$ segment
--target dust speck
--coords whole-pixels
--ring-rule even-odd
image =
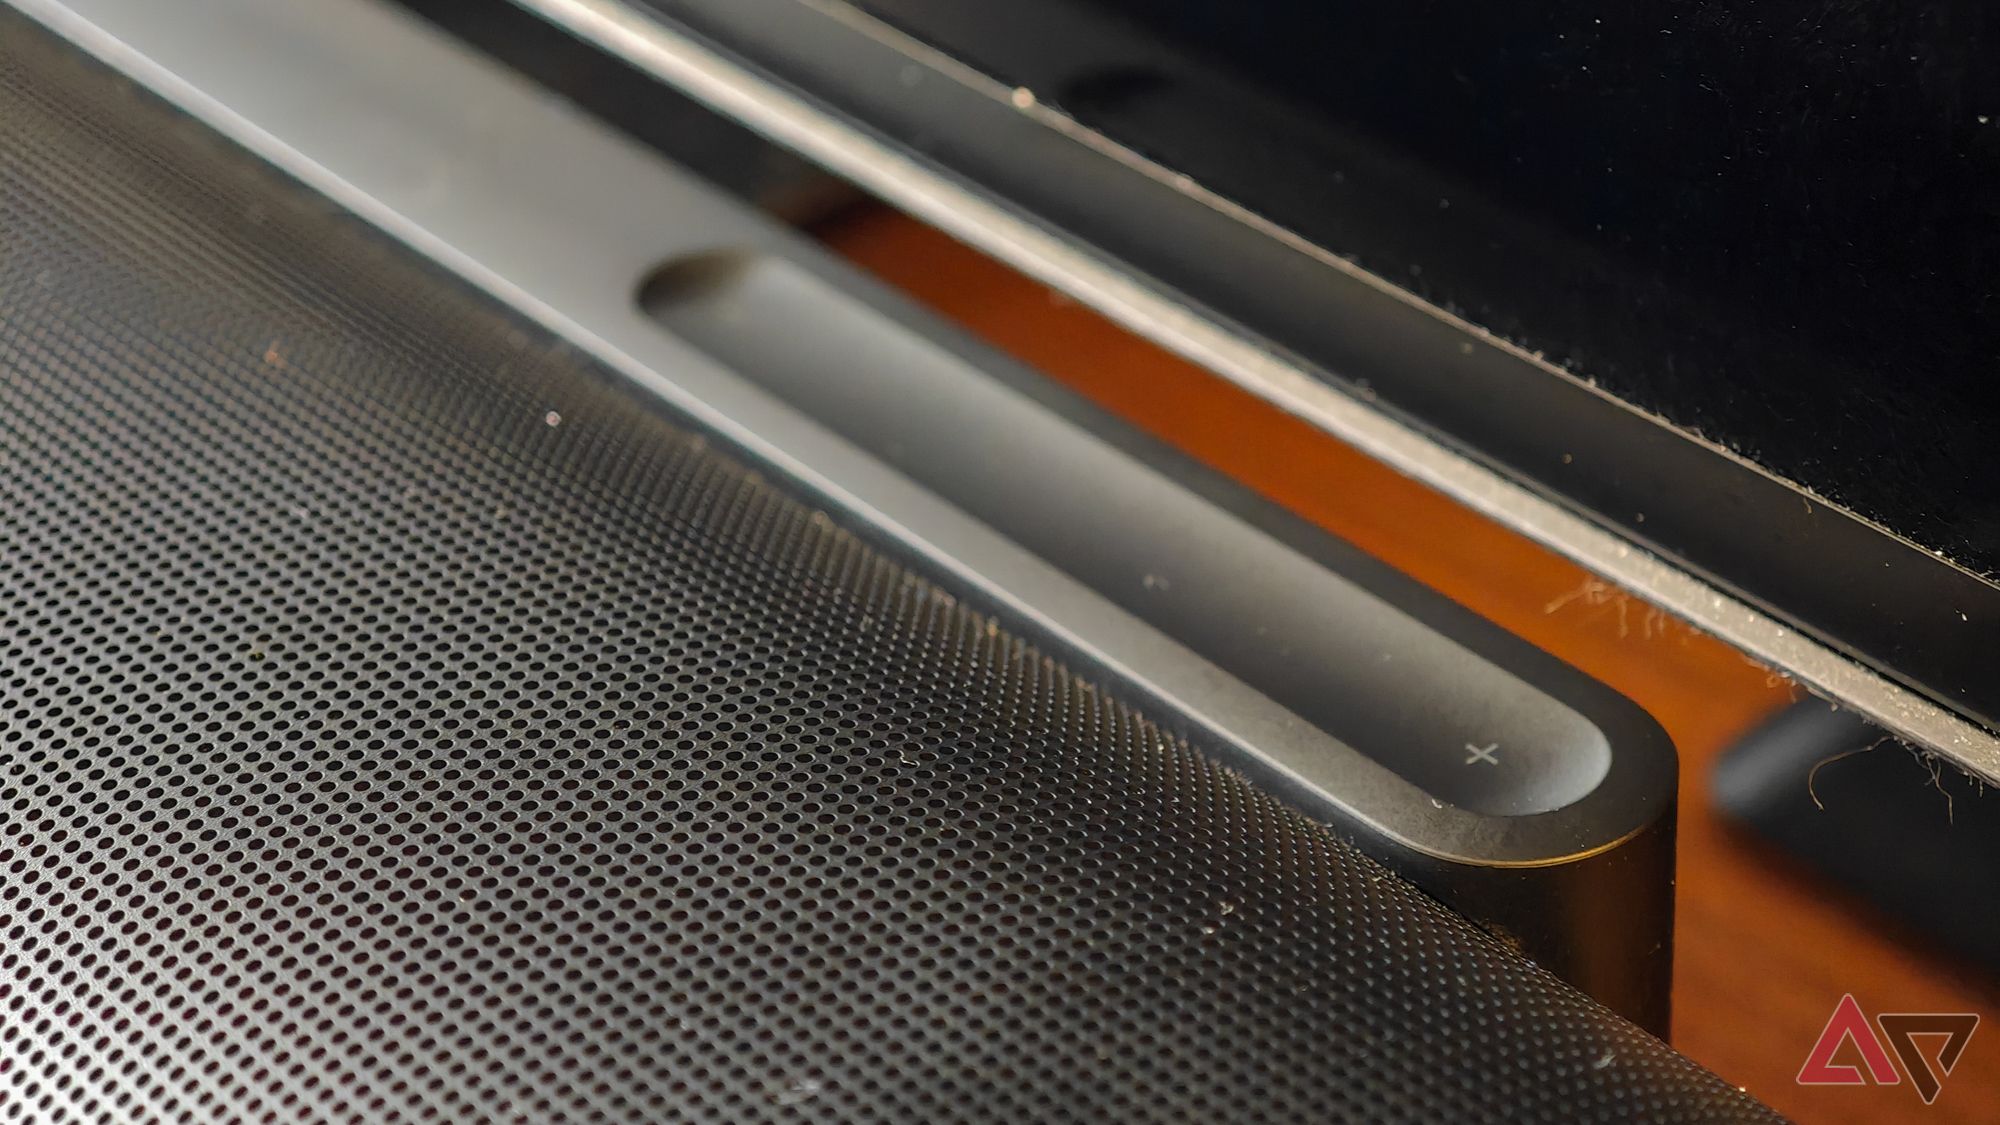
[[[777,1105],[789,1107],[799,1105],[811,1100],[824,1090],[823,1082],[813,1079],[801,1079],[781,1086],[773,1091],[772,1099]]]

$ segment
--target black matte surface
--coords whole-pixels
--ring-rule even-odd
[[[1471,0],[1336,5],[1296,0],[1221,5],[1200,0],[1031,0],[999,10],[950,0],[865,0],[874,9],[1130,146],[1419,294],[1980,573],[2000,572],[2000,411],[1990,387],[2000,352],[2000,204],[2000,23],[1975,1],[1494,5]]]
[[[1020,640],[570,354],[247,158],[0,14],[0,937],[0,1110],[15,1120],[1452,1120],[1741,1120],[1759,1111],[1737,1092],[1550,978],[1120,703],[1118,686],[1082,683]]]

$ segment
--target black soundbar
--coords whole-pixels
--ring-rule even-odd
[[[1629,704],[1481,633],[1418,629],[1433,610],[1398,602],[1175,476],[979,374],[965,352],[829,293],[791,239],[395,11],[369,3],[21,3],[0,19],[0,808],[0,955],[7,967],[0,1103],[45,1120],[1295,1120],[1739,1119],[1762,1109],[1357,850],[1358,844],[1505,910],[1504,880],[1573,927],[1620,902],[1648,901],[1670,850],[1671,756]],[[1323,589],[1373,651],[1455,663],[1461,697],[1522,700],[1496,713],[1555,766],[1491,790],[1458,790],[1406,754],[1414,731],[1462,735],[1463,709],[1380,719],[1311,700],[1212,625],[1192,549],[1114,597],[1123,554],[1062,552],[975,474],[881,444],[888,434],[802,385],[815,344],[827,378],[934,379],[983,417],[937,420],[933,433],[1004,476],[993,419],[1049,457],[1101,457],[1076,487],[1152,490],[1101,524],[1136,543],[1163,510],[1232,536],[1239,560],[1318,561]],[[702,285],[637,286],[680,243],[726,235],[744,257]],[[1353,696],[1353,652],[1324,636],[1323,682]],[[1599,879],[1599,901],[1553,893],[1564,871]],[[658,233],[616,220],[641,208],[674,216]],[[1079,518],[1050,496],[1047,527]]]
[[[1158,640],[1172,639],[1215,668],[1175,679],[1161,706],[1212,718],[1243,768],[1317,817],[1343,826],[1367,851],[1625,1016],[1663,1034],[1667,1027],[1672,951],[1672,751],[1656,724],[1604,687],[1088,405],[762,221],[701,211],[697,221],[652,190],[634,212],[604,222],[678,240],[668,259],[635,285],[638,302],[663,327],[1061,571],[1162,636],[1120,641],[1103,606],[1044,614],[1116,674],[1145,685],[1164,685]],[[610,60],[514,7],[425,0],[415,9],[666,156],[728,183],[742,178],[713,159],[718,132],[729,153],[774,151],[637,72],[607,73]],[[1263,698],[1228,715],[1219,712],[1215,673],[1224,673]],[[645,344],[645,330],[603,322],[599,330]],[[1047,582],[1015,587],[1030,600],[1047,594]]]

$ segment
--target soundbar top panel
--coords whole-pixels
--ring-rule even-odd
[[[1546,351],[1384,263],[1430,264],[1492,248],[1477,232],[1493,214],[1477,197],[1273,101],[1257,84],[1155,41],[1079,0],[1038,0],[1002,6],[895,0],[514,0],[580,37],[1265,399],[1727,641],[1828,698],[1976,775],[2000,781],[2000,689],[1981,670],[2000,622],[2000,582],[1884,527],[1851,490],[1815,494],[1755,448],[1728,445],[1685,415],[1677,426],[1606,390],[1621,381]],[[1415,235],[1425,252],[1387,259],[1361,252],[1354,233]],[[1495,293],[1519,295],[1554,273],[1517,268],[1485,279]],[[1571,292],[1565,311],[1602,326],[1621,321]],[[1515,229],[1502,239],[1543,250],[1560,243]],[[1655,319],[1687,321],[1688,308],[1644,302]],[[1623,337],[1655,366],[1686,350],[1649,348]],[[1189,133],[1222,141],[1198,154],[1177,143]],[[1759,342],[1712,332],[1710,341],[1757,350]],[[1248,19],[1236,32],[1267,35],[1273,28]],[[1373,20],[1342,9],[1325,20]],[[1147,5],[1149,21],[1173,5]]]
[[[1372,1120],[1743,1120],[1763,1112],[1740,1093],[1560,982],[1228,768],[1195,722],[1154,709],[1110,668],[1080,675],[1030,639],[1042,630],[732,434],[679,409],[12,12],[0,11],[0,962],[0,1111],[15,1120]],[[329,12],[377,41],[428,34],[382,8],[342,2],[263,9]],[[463,67],[447,43],[414,50]]]

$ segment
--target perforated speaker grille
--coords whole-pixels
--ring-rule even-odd
[[[1738,1119],[1758,1111],[1737,1093],[1483,937],[1320,830],[896,562],[554,342],[22,22],[0,12],[0,1120],[1139,1121]]]

